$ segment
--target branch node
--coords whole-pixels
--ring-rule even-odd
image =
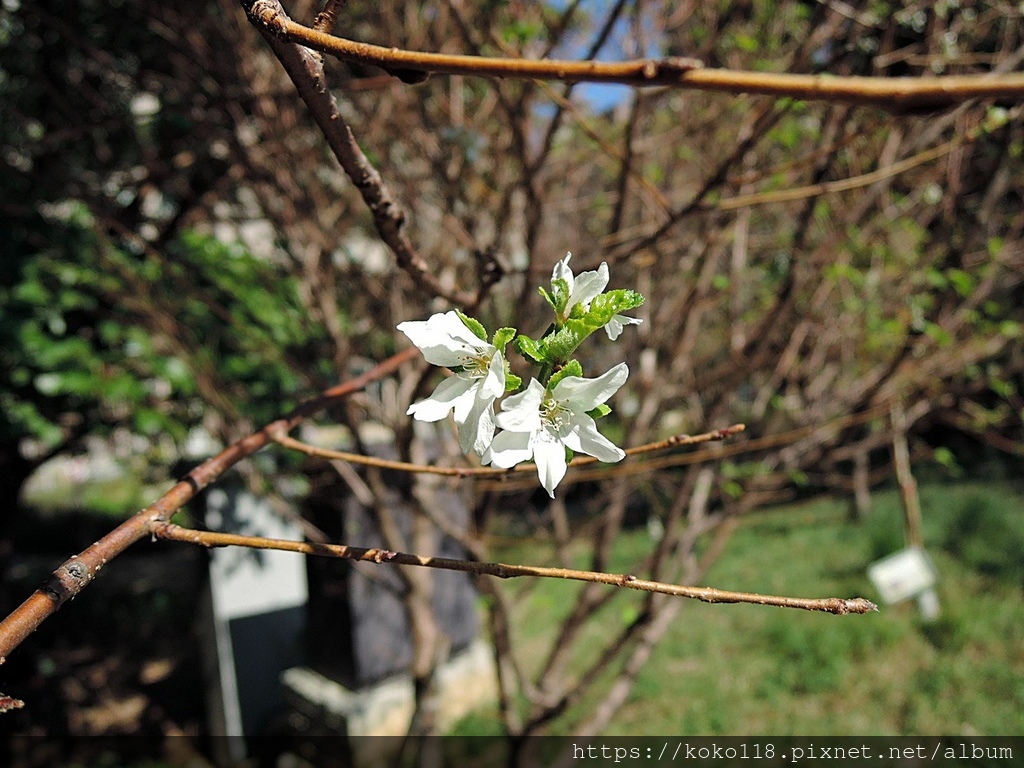
[[[249,17],[261,25],[268,31],[279,36],[283,36],[287,30],[286,18],[280,5],[272,0],[257,0],[249,7]]]
[[[55,574],[62,582],[66,579],[70,581],[74,586],[72,593],[76,593],[88,584],[92,577],[89,568],[83,563],[77,560],[77,555],[60,567]]]
[[[420,84],[427,81],[430,77],[431,73],[427,71],[417,69],[401,68],[387,68],[383,68],[391,75],[395,77],[405,84],[414,85]]]
[[[704,68],[704,63],[700,60],[695,58],[674,56],[661,60],[657,63],[659,74],[663,76],[681,75],[694,70]]]

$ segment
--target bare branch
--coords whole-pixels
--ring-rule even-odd
[[[326,34],[331,34],[335,27],[339,15],[346,3],[346,0],[326,0],[323,8],[319,14],[314,18],[313,29]]]
[[[380,564],[387,563],[459,571],[508,579],[522,576],[565,579],[606,584],[648,592],[679,596],[711,603],[746,603],[792,608],[843,615],[852,613],[863,614],[877,610],[877,605],[863,598],[799,598],[730,591],[707,587],[693,587],[640,579],[630,574],[618,574],[570,569],[482,562],[436,557],[426,557],[380,549],[273,539],[187,529],[158,519],[150,528],[156,538],[180,541],[208,547],[233,546],[295,552],[310,555],[333,557]]]
[[[737,94],[751,94],[807,100],[844,102],[878,106],[894,111],[934,109],[978,98],[1024,98],[1024,74],[942,76],[930,78],[841,77],[837,76],[752,72],[722,69],[705,69],[700,61],[689,58],[644,59],[610,63],[594,61],[528,60],[428,53],[382,47],[325,34],[290,20],[275,2],[259,0],[252,7],[252,14],[266,30],[284,39],[348,61],[374,65],[386,69],[408,70],[425,73],[582,82],[614,83],[642,87],[662,86]]]
[[[492,477],[524,472],[536,472],[536,464],[523,463],[509,469],[481,467],[447,467],[412,463],[317,447],[289,437],[283,429],[273,435],[273,440],[283,446],[316,457],[391,470],[456,477]],[[738,424],[696,435],[677,435],[667,439],[628,449],[624,453],[634,456],[664,449],[698,444],[725,439],[743,431],[745,425]],[[568,466],[577,467],[597,463],[598,459],[591,457],[579,457],[570,462]]]

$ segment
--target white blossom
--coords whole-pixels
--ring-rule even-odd
[[[556,487],[565,475],[567,467],[565,448],[595,457],[604,462],[618,462],[626,454],[597,431],[596,421],[587,413],[607,401],[629,377],[626,363],[621,363],[598,378],[590,379],[574,376],[565,376],[549,391],[534,378],[525,390],[504,400],[494,423],[504,431],[497,433],[482,461],[504,469],[531,459],[536,463],[540,481],[553,499]]]
[[[604,327],[609,339],[613,341],[617,339],[626,325],[637,325],[643,323],[642,319],[629,317],[621,314],[615,314],[612,318]]]
[[[589,309],[590,302],[604,291],[609,281],[609,270],[606,262],[603,262],[597,270],[583,272],[575,277],[568,263],[572,255],[570,251],[563,260],[556,262],[552,275],[552,283],[557,279],[565,280],[569,288],[570,295],[562,314],[563,320],[569,317],[572,309],[576,304],[581,304],[584,310]],[[609,339],[616,340],[626,325],[637,325],[643,322],[639,319],[617,314],[604,327]]]
[[[459,442],[463,451],[483,455],[490,445],[495,429],[493,402],[505,391],[505,363],[502,353],[493,345],[477,337],[454,311],[432,315],[428,320],[403,322],[397,326],[421,351],[428,362],[451,369],[454,374],[440,383],[430,397],[410,406],[406,413],[421,421],[434,422],[443,419],[453,410],[455,420],[459,427]]]
[[[607,263],[603,262],[598,270],[586,271],[575,277],[568,264],[572,255],[569,251],[563,260],[556,262],[552,275],[552,283],[558,279],[566,280],[569,290],[569,297],[562,314],[563,318],[568,318],[574,306],[580,304],[586,310],[592,300],[602,293],[609,283],[609,272]]]

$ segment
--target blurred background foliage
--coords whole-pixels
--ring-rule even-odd
[[[328,71],[366,151],[410,210],[409,233],[447,283],[471,287],[483,260],[494,259],[507,276],[481,310],[489,324],[518,323],[526,333],[539,306],[531,290],[561,252],[574,248],[585,265],[609,259],[616,285],[635,285],[648,294],[647,324],[625,345],[644,402],[626,432],[632,443],[674,421],[691,430],[723,420],[747,421],[754,436],[817,423],[895,399],[932,399],[918,431],[951,420],[960,431],[1015,441],[1021,420],[1021,119],[1015,105],[970,104],[936,116],[895,116],[869,109],[655,90],[572,100],[574,86],[435,78],[416,88],[401,87],[378,70],[334,64]],[[190,9],[131,4],[49,2],[29,8],[11,0],[0,17],[4,224],[2,439],[3,496],[10,501],[41,459],[80,447],[83,436],[118,427],[179,440],[201,422],[219,439],[240,435],[307,394],[394,348],[394,322],[429,311],[429,297],[406,279],[380,281],[390,267],[367,218],[266,52],[231,3],[192,3]],[[997,4],[866,4],[849,18],[818,3],[730,3],[707,9],[668,9],[655,3],[585,4],[571,13],[540,4],[371,5],[355,2],[346,7],[347,34],[369,41],[430,50],[621,57],[647,52],[697,56],[710,66],[881,75],[964,72],[1011,66],[1018,51],[1016,12]],[[904,173],[823,196],[816,186],[863,175],[938,147],[936,161],[916,163]],[[770,466],[781,486],[797,475],[822,488],[837,462],[821,455]],[[805,199],[773,201],[771,193],[808,187]],[[729,202],[756,193],[748,208]]]

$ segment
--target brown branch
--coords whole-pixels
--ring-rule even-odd
[[[640,579],[630,574],[617,574],[570,569],[482,562],[438,557],[428,557],[379,549],[274,539],[188,529],[160,520],[154,520],[149,528],[156,538],[186,542],[207,547],[240,546],[256,549],[285,551],[381,564],[386,563],[459,571],[505,579],[519,577],[556,578],[598,583],[700,600],[709,603],[745,603],[793,608],[843,615],[852,613],[861,614],[877,610],[877,606],[864,598],[799,598],[722,590],[710,587],[693,587]]]
[[[330,36],[296,24],[288,19],[277,0],[243,0],[243,5],[250,19],[264,37],[283,66],[327,141],[330,148],[371,212],[378,234],[394,253],[399,266],[409,274],[420,289],[433,296],[440,296],[459,306],[474,306],[477,298],[472,292],[451,291],[444,287],[426,261],[416,250],[404,231],[406,212],[394,198],[376,169],[365,156],[341,113],[338,103],[328,88],[322,62],[308,50],[292,44],[279,35],[278,23],[294,24],[316,35]]]
[[[688,58],[646,59],[617,62],[513,59],[417,52],[378,46],[337,37],[304,26],[289,19],[274,1],[256,0],[251,11],[253,18],[269,33],[347,61],[373,65],[386,69],[440,74],[580,82],[615,83],[640,87],[662,86],[739,94],[750,94],[873,105],[896,111],[936,108],[978,98],[1024,99],[1024,74],[943,76],[928,78],[843,77],[837,76],[755,72],[721,69],[705,69],[700,61]]]
[[[568,481],[575,482],[641,474],[664,468],[689,465],[753,453],[771,448],[793,444],[820,431],[837,431],[846,427],[870,421],[889,412],[893,401],[886,400],[863,411],[835,418],[826,422],[804,426],[735,444],[683,454],[671,454],[628,465],[586,470],[575,473]],[[512,491],[528,487],[526,481],[517,478],[495,482],[489,479],[481,486],[486,490]],[[587,463],[593,463],[592,459],[587,459]]]
[[[335,27],[339,15],[345,5],[347,0],[326,0],[323,8],[319,14],[315,17],[313,24],[313,29],[319,32],[327,34],[331,34]]]
[[[320,395],[300,405],[289,414],[237,442],[196,468],[156,501],[123,523],[79,554],[74,555],[57,569],[51,578],[0,623],[0,662],[66,602],[79,594],[105,565],[134,543],[152,533],[152,526],[165,522],[186,503],[231,467],[270,443],[278,432],[292,428],[305,418],[338,399],[360,390],[370,383],[395,371],[414,356],[417,350],[409,348],[389,358],[360,376],[325,391]]]
[[[945,156],[961,145],[963,141],[950,141],[906,159],[864,174],[844,179],[775,191],[740,195],[703,205],[702,209],[726,211],[761,205],[788,202],[847,191],[870,185],[899,175],[913,168]]]
[[[520,464],[510,469],[487,467],[449,467],[419,464],[317,447],[287,436],[286,430],[279,428],[272,439],[281,445],[314,457],[343,461],[373,467],[413,473],[430,474],[453,477],[494,477],[515,473],[536,471],[536,465],[531,463]],[[741,423],[726,428],[695,435],[677,435],[664,440],[626,449],[626,455],[633,456],[671,448],[722,440],[742,432],[746,428]],[[597,463],[597,459],[589,456],[573,459],[568,466],[573,468]]]

